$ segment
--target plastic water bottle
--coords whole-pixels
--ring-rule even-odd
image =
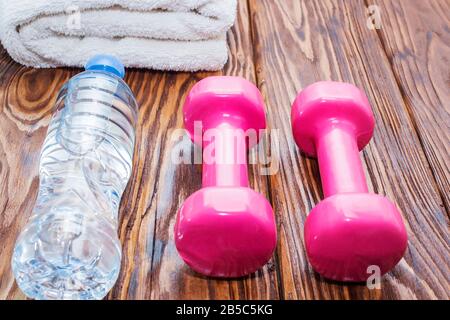
[[[40,179],[38,198],[31,218],[17,240],[12,259],[12,269],[19,287],[28,297],[38,299],[102,299],[117,281],[121,262],[121,246],[117,235],[118,209],[121,197],[131,174],[137,116],[137,105],[131,90],[122,79],[125,73],[123,65],[113,57],[101,55],[93,58],[86,64],[86,71],[75,76],[62,88],[57,99],[55,110],[41,153],[39,173]]]

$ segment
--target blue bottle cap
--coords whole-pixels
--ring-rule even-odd
[[[93,57],[89,59],[85,66],[85,70],[100,70],[113,73],[123,79],[125,75],[125,70],[124,66],[119,59],[115,57],[110,55],[100,54]]]

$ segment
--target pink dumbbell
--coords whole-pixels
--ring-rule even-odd
[[[185,262],[196,271],[205,275],[220,277],[240,277],[256,271],[270,259],[276,244],[276,228],[272,209],[268,201],[260,194],[249,188],[247,169],[247,149],[250,145],[247,130],[253,130],[257,133],[266,126],[263,100],[259,91],[253,84],[240,77],[209,77],[197,83],[189,93],[183,108],[185,126],[194,142],[204,147],[202,189],[191,195],[179,210],[175,227],[175,241],[177,250]],[[199,121],[201,124],[200,135],[196,134]]]
[[[305,224],[305,241],[308,257],[315,270],[326,278],[342,281],[364,281],[379,268],[382,275],[395,266],[403,256],[407,245],[407,236],[401,215],[396,207],[385,197],[369,193],[359,155],[359,151],[368,143],[372,136],[374,127],[374,118],[368,101],[364,93],[351,84],[335,82],[318,82],[309,86],[300,93],[293,104],[291,116],[294,137],[299,148],[308,155],[318,157],[323,190],[325,198],[310,212]]]

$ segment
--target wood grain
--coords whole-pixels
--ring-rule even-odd
[[[251,1],[250,5],[258,83],[268,102],[270,126],[281,131],[281,174],[271,176],[270,183],[274,208],[278,215],[279,232],[278,261],[281,277],[282,298],[290,299],[411,298],[449,298],[449,274],[448,217],[442,204],[441,194],[434,178],[414,124],[417,119],[413,119],[404,100],[377,32],[366,28],[366,4],[361,1]],[[373,107],[377,125],[374,137],[362,154],[370,187],[376,193],[384,194],[397,203],[402,212],[409,234],[409,245],[405,257],[396,268],[384,278],[381,290],[370,290],[362,285],[343,285],[326,281],[313,272],[307,262],[303,240],[303,227],[306,215],[322,197],[317,162],[313,159],[307,159],[299,153],[292,138],[289,120],[290,106],[299,90],[318,80],[334,80],[354,83],[366,92]],[[386,30],[387,34],[396,30]]]
[[[382,26],[381,30],[369,30],[366,26],[368,1],[352,0],[323,1],[319,0],[239,0],[238,21],[228,34],[230,59],[223,71],[215,73],[182,73],[129,70],[126,78],[140,106],[133,174],[121,202],[119,234],[123,247],[123,259],[120,277],[107,299],[408,299],[448,299],[450,295],[450,257],[448,228],[449,174],[448,169],[449,37],[448,0],[421,1],[397,1],[373,0],[381,8]],[[208,279],[192,272],[177,255],[173,240],[173,227],[177,210],[186,198],[201,187],[201,165],[173,164],[171,157],[175,149],[192,154],[194,145],[187,139],[172,140],[172,132],[182,127],[181,107],[188,91],[198,81],[208,75],[240,75],[258,84],[266,100],[268,124],[279,139],[273,144],[264,146],[271,156],[279,154],[279,170],[276,175],[264,176],[259,173],[257,165],[250,165],[250,185],[270,199],[276,212],[279,240],[273,259],[257,273],[246,278],[227,280]],[[386,195],[399,205],[407,226],[410,242],[405,257],[395,269],[383,278],[381,290],[370,290],[362,285],[348,285],[326,281],[312,271],[306,258],[303,240],[303,226],[307,214],[322,197],[317,162],[300,154],[293,140],[290,125],[290,106],[298,91],[314,81],[328,79],[353,82],[368,94],[377,122],[374,138],[361,154],[371,190]],[[67,68],[38,70],[23,67],[12,61],[0,45],[0,244],[0,299],[24,299],[11,274],[10,260],[15,239],[31,213],[38,189],[38,158],[57,93],[62,84],[80,70]]]
[[[380,38],[406,106],[408,111],[412,115],[413,123],[437,183],[447,211],[449,210],[450,200],[450,172],[448,168],[450,150],[449,146],[450,138],[450,103],[449,99],[450,81],[450,14],[450,1],[424,1],[381,1],[375,2],[386,17],[379,32]],[[390,30],[399,30],[391,33]]]

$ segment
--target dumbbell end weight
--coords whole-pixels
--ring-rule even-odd
[[[260,194],[247,187],[248,183],[246,158],[244,163],[207,163],[203,158],[203,188],[190,196],[179,210],[175,227],[175,245],[182,259],[193,269],[203,275],[228,278],[245,276],[256,271],[270,259],[276,246],[276,231],[273,211],[268,201]],[[242,133],[250,129],[258,132],[266,126],[263,100],[259,91],[253,84],[242,78],[236,77],[209,77],[197,83],[189,93],[183,109],[185,126],[193,141],[205,148],[211,143],[215,144],[215,155],[221,160],[226,159],[231,151],[246,155],[246,150],[258,141],[251,143],[243,141]],[[219,139],[205,143],[204,137],[209,129],[217,130]],[[229,134],[234,128],[240,131],[234,138]],[[201,122],[201,129],[196,128]]]
[[[308,215],[305,225],[305,243],[309,260],[314,269],[323,276],[332,280],[357,282],[366,280],[377,271],[382,275],[395,266],[403,256],[407,245],[407,236],[400,212],[387,198],[367,192],[367,186],[358,152],[369,142],[373,133],[374,121],[368,100],[360,90],[351,84],[334,82],[317,82],[304,89],[294,102],[291,115],[294,138],[301,150],[308,155],[318,157],[321,177],[325,198]]]
[[[407,237],[401,216],[397,208],[386,198],[380,195],[365,193],[347,193],[334,195],[323,200],[311,211],[306,220],[304,234],[307,254],[311,264],[316,271],[326,278],[339,281],[359,282],[365,281],[372,275],[379,271],[379,275],[383,275],[394,267],[401,259],[406,249]]]
[[[222,124],[226,124],[231,127],[238,128],[245,132],[251,130],[257,132],[266,128],[266,124],[264,106],[264,101],[258,89],[250,82],[240,77],[228,76],[212,76],[204,79],[195,84],[189,93],[183,106],[184,124],[187,131],[194,142],[199,145],[203,145],[203,134],[206,130],[216,128]],[[249,149],[259,141],[255,140],[248,147]],[[201,130],[199,130],[198,124],[201,124]]]
[[[244,276],[256,271],[270,259],[276,244],[276,233],[272,208],[269,203],[263,196],[249,188],[215,187],[207,187],[196,192],[187,199],[179,211],[175,229],[175,241],[177,250],[184,261],[194,270],[204,275],[215,277],[231,278]]]

